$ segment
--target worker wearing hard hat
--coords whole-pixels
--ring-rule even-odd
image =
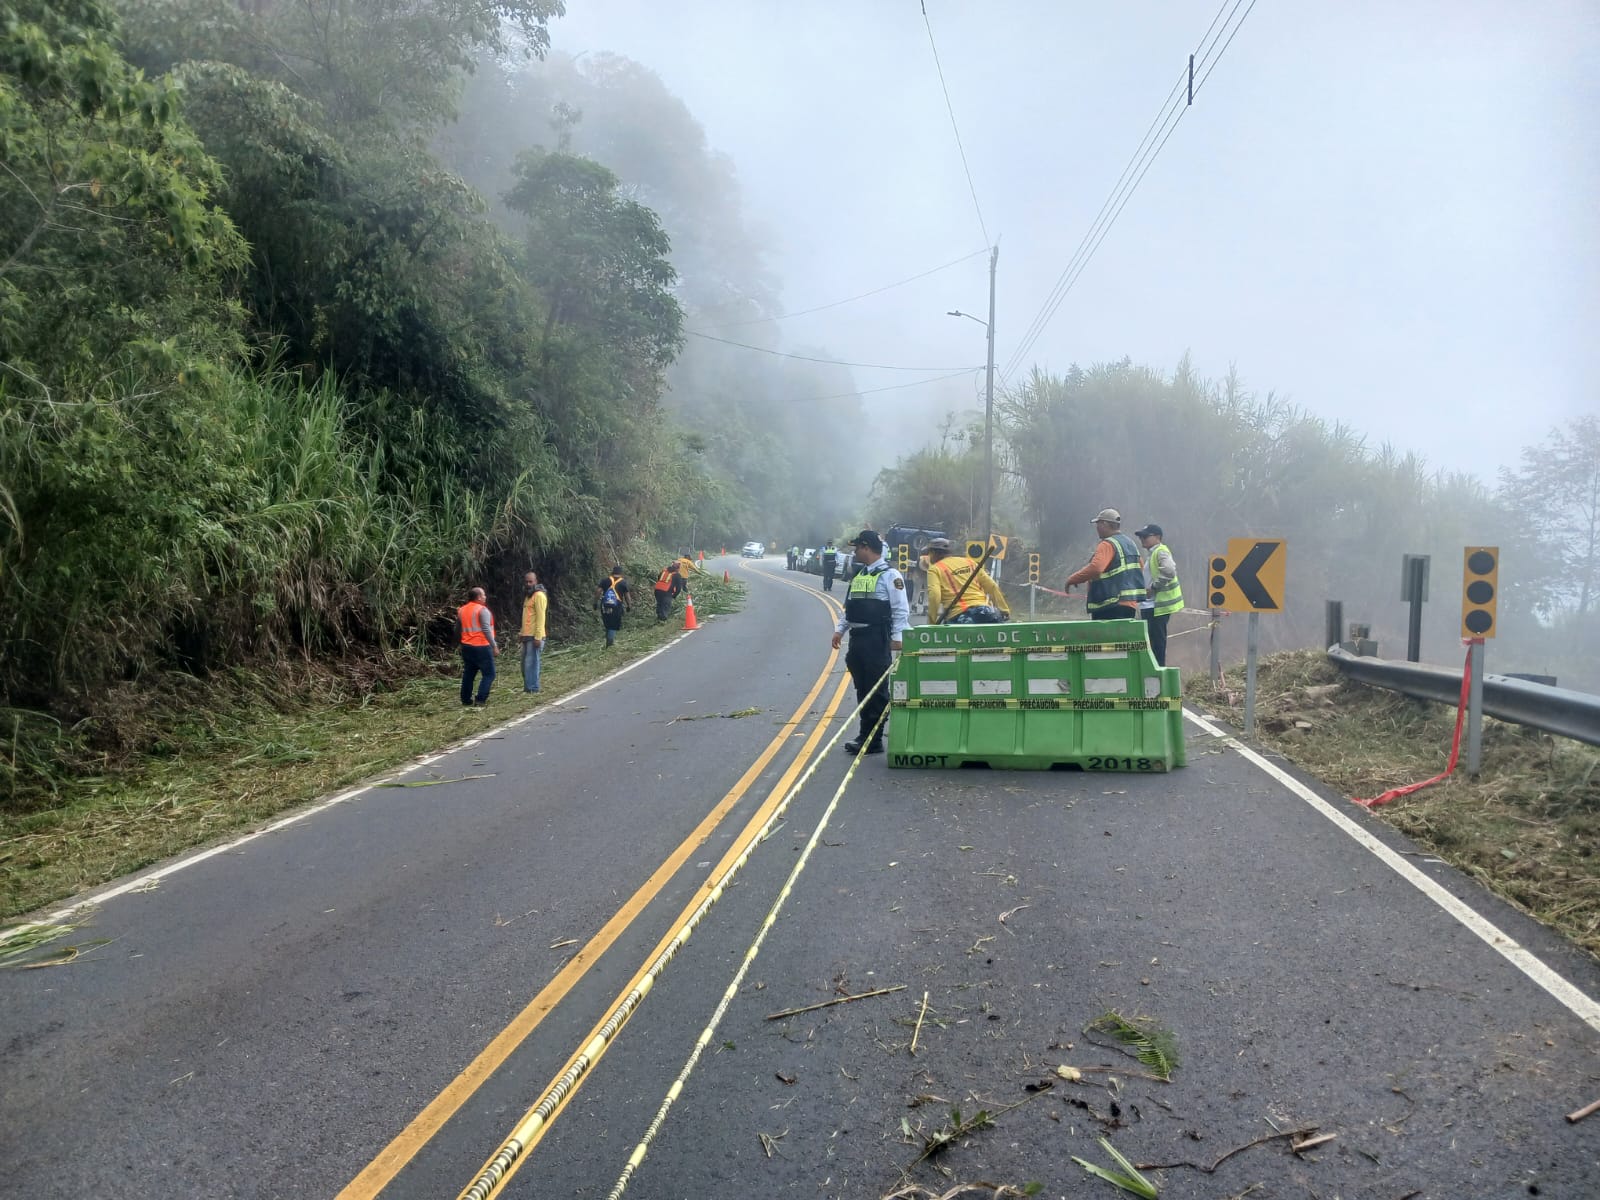
[[[1089,562],[1067,578],[1065,588],[1068,593],[1079,584],[1088,584],[1087,612],[1091,619],[1137,619],[1140,604],[1146,597],[1147,585],[1140,557],[1140,546],[1128,535],[1120,532],[1121,516],[1117,510],[1105,508],[1092,519],[1099,541]]]
[[[1009,607],[999,587],[983,567],[971,558],[953,553],[950,541],[944,538],[934,538],[928,544],[928,610],[932,623],[992,623],[1010,619]]]

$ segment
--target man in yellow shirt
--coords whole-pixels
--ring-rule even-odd
[[[927,545],[928,614],[932,623],[988,623],[998,620],[1010,620],[1009,606],[998,586],[981,565],[962,555],[954,555],[948,538],[934,538]],[[987,596],[990,603],[984,604],[979,595]]]
[[[542,650],[546,639],[548,599],[546,589],[540,584],[536,572],[530,571],[525,574],[525,589],[521,628],[522,664],[525,693],[539,693]]]

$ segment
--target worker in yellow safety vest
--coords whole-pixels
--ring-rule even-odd
[[[1140,609],[1148,624],[1149,643],[1158,666],[1165,666],[1169,617],[1183,608],[1183,599],[1174,558],[1163,540],[1163,530],[1159,525],[1148,524],[1134,533],[1147,552],[1147,606]]]
[[[932,623],[991,623],[1010,619],[1009,606],[997,584],[982,566],[967,556],[953,554],[949,539],[935,537],[927,545],[928,612]]]

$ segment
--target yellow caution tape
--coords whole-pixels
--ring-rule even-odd
[[[1180,711],[1183,702],[1179,697],[1139,699],[1096,697],[1077,699],[1045,698],[1005,699],[912,699],[891,701],[894,708],[923,709],[991,710],[1011,709],[1034,710],[1098,711],[1120,710],[1143,711]]]
[[[1039,653],[1139,651],[1149,649],[1145,641],[1131,642],[1086,643],[1062,645],[1004,645],[965,647],[943,646],[901,651],[901,657],[914,657],[948,655]]]

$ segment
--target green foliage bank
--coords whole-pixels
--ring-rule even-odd
[[[491,221],[488,200],[443,165],[432,148],[478,56],[543,55],[559,0],[469,0],[449,5],[327,0],[242,6],[217,0],[13,0],[0,11],[0,685],[9,755],[0,803],[25,803],[29,736],[93,714],[107,686],[170,670],[199,674],[236,663],[420,645],[442,632],[464,586],[483,581],[505,612],[524,569],[539,568],[568,612],[586,600],[594,573],[645,539],[684,536],[682,513],[738,508],[661,399],[684,336],[670,241],[659,219],[601,162],[526,142],[503,168]],[[743,529],[701,528],[733,540]]]

